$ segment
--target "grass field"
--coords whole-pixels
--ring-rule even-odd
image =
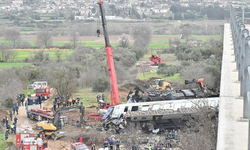
[[[31,64],[29,63],[0,63],[0,68],[10,68],[20,66],[26,66]]]
[[[182,79],[179,74],[180,73],[178,73],[173,76],[169,76],[159,75],[155,72],[149,72],[145,73],[146,74],[141,73],[137,75],[137,79],[146,80],[150,79],[152,77],[158,77],[166,80],[171,82],[172,81],[181,81]]]
[[[39,51],[32,51],[28,50],[30,51],[24,50],[19,50],[18,49],[17,54],[16,60],[24,60],[26,58],[30,58],[32,56],[37,52]],[[61,51],[59,52],[63,55],[61,55],[61,59],[65,60],[67,56],[73,53],[73,50],[63,50],[65,51]],[[44,53],[49,53],[49,56],[50,60],[56,60],[56,51],[52,51],[52,50],[50,51],[44,51]]]

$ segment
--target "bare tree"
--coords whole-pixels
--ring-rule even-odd
[[[9,43],[4,42],[6,43],[3,42],[1,43],[0,44],[1,58],[0,60],[6,62],[7,62],[10,57],[10,53],[8,52],[10,47]]]
[[[123,33],[122,35],[118,37],[118,42],[120,43],[121,47],[125,48],[129,46],[130,40],[130,38],[128,34]]]
[[[187,150],[200,150],[201,148],[204,150],[211,150],[216,149],[217,136],[218,120],[217,118],[218,116],[216,109],[211,109],[210,107],[202,106],[197,106],[196,109],[198,115],[189,119],[186,123],[186,127],[182,130],[180,143],[181,141],[181,148]],[[205,101],[201,102],[204,103],[208,103]]]
[[[53,87],[55,88],[57,92],[60,97],[63,96],[66,98],[66,96],[71,96],[72,93],[76,91],[77,83],[76,76],[74,71],[65,67],[60,67],[62,68],[54,69],[52,68],[53,70],[51,74],[51,80],[50,82],[52,86]]]
[[[12,47],[15,48],[16,48],[18,40],[20,40],[20,31],[19,31],[15,29],[6,29],[4,33],[4,35],[5,39],[12,42]]]
[[[188,38],[191,34],[192,30],[191,32],[191,29],[185,26],[186,27],[183,27],[182,31],[181,29],[182,39],[188,39]]]
[[[75,50],[78,46],[80,38],[80,36],[78,35],[80,35],[78,31],[74,30],[73,30],[71,31],[70,32],[70,40],[72,43],[73,49]]]
[[[53,42],[52,38],[52,34],[47,30],[40,32],[37,34],[37,45],[42,46],[46,48],[48,48],[52,46],[52,42]]]
[[[57,60],[57,62],[60,62],[61,60],[61,56],[62,54],[58,49],[55,53]]]
[[[6,99],[15,99],[17,94],[22,90],[22,83],[20,79],[16,75],[14,70],[8,69],[4,69],[6,70],[0,70],[0,79],[1,77],[0,84],[0,98],[1,96],[0,102],[0,106],[6,105]]]
[[[135,41],[134,44],[135,46],[140,47],[146,47],[146,45],[150,43],[152,36],[152,31],[150,27],[146,25],[141,25],[134,27],[134,28],[132,32],[133,37]]]

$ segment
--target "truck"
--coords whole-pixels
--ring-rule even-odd
[[[41,87],[37,87],[35,90],[36,94],[35,95],[37,96],[42,95],[46,98],[44,99],[48,99],[50,96],[50,87],[48,86],[39,86]]]
[[[43,150],[47,148],[48,148],[48,140],[47,138],[43,139],[35,136],[34,131],[29,127],[20,127],[22,128],[17,128],[16,137],[16,149],[19,150]]]
[[[106,52],[108,64],[108,69],[107,69],[109,73],[111,85],[111,104],[107,102],[101,101],[98,102],[98,112],[102,112],[103,113],[93,114],[89,114],[89,117],[93,117],[98,118],[95,120],[102,120],[102,114],[106,112],[109,107],[114,106],[120,104],[120,100],[119,95],[117,81],[115,69],[113,57],[113,53],[112,48],[110,44],[108,33],[107,24],[104,12],[103,3],[103,1],[99,1],[97,4],[99,5],[101,14],[103,30],[104,33],[105,45]]]
[[[67,133],[60,131],[58,130],[62,128],[63,128],[65,124],[65,117],[60,115],[64,114],[62,113],[66,113],[71,111],[78,110],[79,108],[80,115],[79,113],[80,119],[78,126],[79,126],[83,125],[84,121],[83,119],[85,112],[85,108],[82,103],[81,105],[77,106],[78,105],[74,105],[70,107],[66,107],[58,110],[53,116],[51,116],[52,119],[44,121],[41,121],[36,124],[36,128],[37,130],[41,130],[40,133],[43,132],[47,137],[51,137],[54,140],[63,136]]]
[[[34,82],[34,83],[27,86],[27,89],[33,89],[34,90],[39,87],[44,86],[48,86],[48,85],[47,81],[38,81]]]

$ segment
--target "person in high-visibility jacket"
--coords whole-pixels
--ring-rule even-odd
[[[170,130],[169,134],[168,138],[169,136],[169,139],[172,139],[172,130]]]
[[[104,148],[108,147],[108,141],[104,141],[103,146]]]
[[[152,150],[151,145],[148,147],[148,150]]]

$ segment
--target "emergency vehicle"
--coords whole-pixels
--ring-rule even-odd
[[[17,128],[16,139],[16,149],[19,150],[45,150],[43,149],[48,148],[48,139],[46,138],[43,139],[35,136],[34,133],[34,132],[30,127],[26,127],[24,128]]]
[[[35,89],[36,93],[36,96],[43,95],[44,95],[45,99],[48,99],[50,96],[50,90],[49,86],[43,86],[39,87]]]

